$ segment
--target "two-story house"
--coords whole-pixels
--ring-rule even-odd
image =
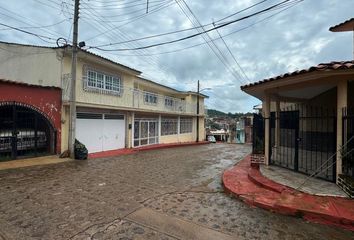
[[[154,144],[188,142],[196,141],[197,135],[197,93],[180,91],[141,77],[141,72],[85,50],[79,50],[77,65],[76,98],[77,113],[76,128],[76,138],[86,145],[90,153]],[[69,113],[71,60],[72,52],[70,46],[56,47],[46,47],[0,42],[0,84],[6,85],[6,93],[4,87],[0,88],[0,127],[0,149],[0,155],[12,158],[34,154],[53,154],[62,152],[68,149],[69,125]],[[205,136],[204,129],[204,100],[207,96],[200,94],[199,129],[199,139],[203,140]],[[25,135],[29,141],[23,151],[20,146]],[[41,152],[38,151],[39,145],[44,146]],[[49,124],[38,124],[38,120]],[[38,94],[38,90],[46,93]],[[42,140],[37,137],[43,135]],[[56,93],[61,90],[61,95]]]

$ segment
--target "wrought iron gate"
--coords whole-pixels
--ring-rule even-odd
[[[344,149],[342,156],[342,171],[345,175],[350,177],[354,179],[354,129],[354,108],[344,108],[343,110],[342,108],[343,118],[343,144],[347,143],[346,147]]]
[[[276,165],[307,174],[311,174],[318,172],[318,177],[330,181],[335,181],[336,159],[335,155],[336,149],[336,111],[331,109],[327,109],[319,107],[300,105],[294,105],[280,111],[279,116],[276,116],[274,112],[271,115],[271,126],[270,137],[271,154],[270,163]],[[279,126],[279,130],[276,130],[276,126]]]
[[[26,106],[15,103],[8,103],[0,105],[0,161],[9,160],[25,157],[30,157],[46,155],[55,153],[55,133],[54,129],[45,117],[36,111]]]

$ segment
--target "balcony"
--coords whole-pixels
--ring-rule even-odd
[[[76,101],[80,103],[110,106],[131,109],[149,110],[154,111],[172,113],[196,114],[196,104],[191,104],[186,101],[181,99],[159,94],[121,86],[115,88],[115,90],[100,87],[100,88],[90,85],[85,77],[78,85],[77,83],[76,94]],[[70,75],[64,75],[62,78],[62,98],[64,102],[70,100]],[[200,112],[204,113],[203,106],[200,106]]]

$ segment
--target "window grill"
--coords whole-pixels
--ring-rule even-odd
[[[180,133],[191,133],[192,131],[192,118],[180,118]]]
[[[116,95],[121,95],[123,90],[121,77],[117,75],[109,74],[87,68],[85,71],[86,77],[85,75],[83,79],[84,83],[84,90],[89,91],[102,93]]]
[[[161,121],[161,135],[173,135],[177,134],[178,130],[178,119],[176,118],[162,118]]]

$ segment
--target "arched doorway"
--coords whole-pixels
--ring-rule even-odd
[[[15,102],[7,102],[5,103],[0,103],[0,161],[11,160],[21,158],[34,157],[55,154],[55,139],[56,134],[55,129],[49,120],[39,111],[31,106],[22,104]]]

